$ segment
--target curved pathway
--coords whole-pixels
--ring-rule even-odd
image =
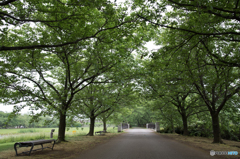
[[[138,128],[126,130],[127,133],[122,134],[119,136],[110,140],[107,143],[99,145],[92,149],[85,152],[78,157],[78,159],[216,159],[218,156],[210,157],[210,152],[208,153],[199,149],[191,147],[173,140],[165,138],[160,135],[156,134],[153,130]]]

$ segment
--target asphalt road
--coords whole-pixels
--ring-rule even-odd
[[[137,128],[133,129],[126,130],[128,132],[121,135],[110,140],[107,143],[99,145],[92,149],[85,152],[75,159],[82,159],[216,159],[217,156],[210,156],[210,152],[208,153],[199,149],[191,147],[182,143],[169,139],[163,137],[157,134],[152,130]]]

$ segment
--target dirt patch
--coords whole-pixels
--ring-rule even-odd
[[[119,134],[113,133],[106,133],[105,135],[89,136],[80,136],[69,138],[69,142],[62,142],[58,144],[55,144],[53,151],[50,149],[45,149],[42,151],[35,151],[31,153],[31,156],[24,155],[18,156],[16,156],[14,149],[10,150],[2,151],[0,155],[0,159],[10,159],[14,158],[23,159],[40,159],[45,158],[43,159],[60,158],[69,159],[74,158],[83,152],[96,146],[97,145],[101,144],[106,142],[113,137],[117,136]],[[18,148],[18,152],[29,151],[29,148]],[[42,147],[39,145],[35,147],[33,148],[35,149]],[[44,144],[44,147],[48,145]]]
[[[172,139],[188,145],[198,148],[200,148],[205,151],[209,153],[210,153],[211,150],[218,151],[237,151],[239,155],[235,155],[231,156],[230,155],[218,156],[219,157],[227,159],[240,159],[240,142],[235,141],[225,140],[223,139],[224,144],[212,144],[213,138],[199,137],[193,136],[195,137],[189,136],[185,136],[177,134],[163,134],[161,133],[160,135],[166,138]]]

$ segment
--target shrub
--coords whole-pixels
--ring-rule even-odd
[[[168,126],[163,129],[163,133],[172,133],[172,128]]]
[[[183,134],[183,128],[179,126],[175,128],[175,132],[178,134]]]
[[[80,123],[74,123],[74,127],[82,127],[82,124]]]
[[[222,130],[221,133],[221,138],[224,139],[238,141],[240,140],[240,132],[238,127],[233,125],[228,126],[224,125],[222,125],[221,130]]]
[[[188,127],[190,137],[191,136],[195,136],[208,137],[212,137],[213,133],[212,135],[212,131],[211,126],[206,123],[197,123]]]

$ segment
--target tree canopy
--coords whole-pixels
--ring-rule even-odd
[[[104,0],[88,1],[66,0],[49,1],[25,0],[2,0],[0,4],[0,31],[1,35],[0,40],[0,83],[1,103],[15,105],[12,117],[25,107],[29,105],[31,110],[42,110],[37,114],[31,114],[37,121],[37,117],[52,115],[59,120],[59,128],[58,141],[65,141],[66,118],[81,115],[91,118],[91,129],[89,134],[93,136],[94,122],[97,117],[102,119],[105,124],[108,119],[115,123],[126,122],[140,126],[150,122],[158,122],[170,132],[180,132],[184,135],[200,134],[207,137],[212,130],[213,143],[222,143],[221,138],[226,137],[228,133],[236,134],[235,129],[229,130],[227,125],[239,125],[239,111],[240,81],[239,77],[240,61],[239,46],[240,38],[239,25],[240,5],[238,0],[229,1],[225,0],[216,1],[176,0],[148,1],[138,0],[126,1],[124,5],[120,5],[115,2]],[[153,41],[160,49],[150,51],[144,46],[148,41]],[[204,127],[199,134],[198,127]],[[192,128],[199,123],[203,125]],[[234,135],[229,135],[233,138],[238,138]]]

